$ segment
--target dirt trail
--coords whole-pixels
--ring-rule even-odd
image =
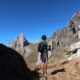
[[[40,80],[80,80],[80,58],[75,60],[74,60],[70,62],[67,62],[63,64],[61,63],[59,64],[60,61],[55,64],[53,63],[54,62],[48,63],[48,73],[47,78],[43,77],[40,77]],[[42,73],[41,69],[40,68],[39,72]]]

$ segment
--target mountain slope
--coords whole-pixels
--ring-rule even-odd
[[[51,75],[48,75],[48,80],[80,80],[80,57],[78,58],[77,59],[76,52],[72,51],[75,53],[69,52],[71,44],[72,45],[74,45],[74,43],[76,44],[80,39],[78,38],[79,34],[78,36],[79,31],[80,19],[80,13],[77,13],[73,15],[68,25],[63,29],[58,31],[53,34],[51,39],[50,40],[52,39],[53,46],[54,48],[51,58],[49,59],[48,66],[48,73]],[[75,25],[76,32],[74,35],[70,30],[71,21],[74,21]],[[69,56],[71,57],[72,56],[74,57],[75,56],[75,58],[71,59],[71,61],[66,60],[70,57]],[[59,41],[59,43],[57,46],[57,42]],[[77,44],[76,47],[79,46],[79,44]],[[80,53],[80,52],[78,53],[79,55]],[[42,79],[43,78],[39,79],[42,80]],[[75,49],[75,46],[73,46],[74,47]],[[40,71],[41,73],[41,68]]]
[[[60,51],[61,52],[65,51],[66,50],[67,51],[70,45],[78,41],[79,41],[78,36],[79,29],[80,21],[80,13],[75,13],[72,17],[67,26],[63,29],[56,31],[58,32],[53,33],[52,38],[51,37],[54,49],[54,53],[56,53]],[[73,21],[75,25],[75,28],[76,32],[77,33],[73,34],[70,28],[71,22],[72,21]],[[57,45],[57,43],[59,40],[59,45]]]

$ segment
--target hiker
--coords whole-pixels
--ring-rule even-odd
[[[73,33],[74,35],[76,32],[75,25],[74,21],[71,20],[69,27],[70,25],[70,29]]]
[[[47,75],[47,68],[48,56],[48,43],[46,41],[47,38],[46,35],[44,35],[42,36],[42,40],[38,45],[38,52],[40,52],[40,58],[42,62],[42,67],[43,75]]]

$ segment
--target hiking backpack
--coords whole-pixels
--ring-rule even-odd
[[[48,46],[46,41],[44,42],[39,43],[38,47],[38,51],[42,53],[45,52],[47,53],[48,51]]]

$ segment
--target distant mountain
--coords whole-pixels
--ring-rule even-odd
[[[29,64],[35,63],[37,60],[38,53],[37,50],[37,44],[30,43],[26,38],[22,32],[18,37],[17,35],[17,38],[13,40],[13,41],[9,43],[8,47],[9,47],[15,50],[21,54],[24,58],[28,65]],[[31,66],[32,66],[33,65],[31,65]]]
[[[26,51],[25,47],[31,44],[25,37],[23,33],[21,33],[18,37],[11,42],[10,42],[8,46],[14,49],[19,52],[20,52],[21,56],[22,55],[28,54],[27,55],[29,54],[27,53],[28,51],[29,53],[30,49],[27,50],[27,52]]]
[[[17,47],[22,48],[26,46],[27,45],[29,45],[28,39],[27,41],[23,33],[21,33],[17,38],[10,43],[9,42],[9,46],[13,48]]]

